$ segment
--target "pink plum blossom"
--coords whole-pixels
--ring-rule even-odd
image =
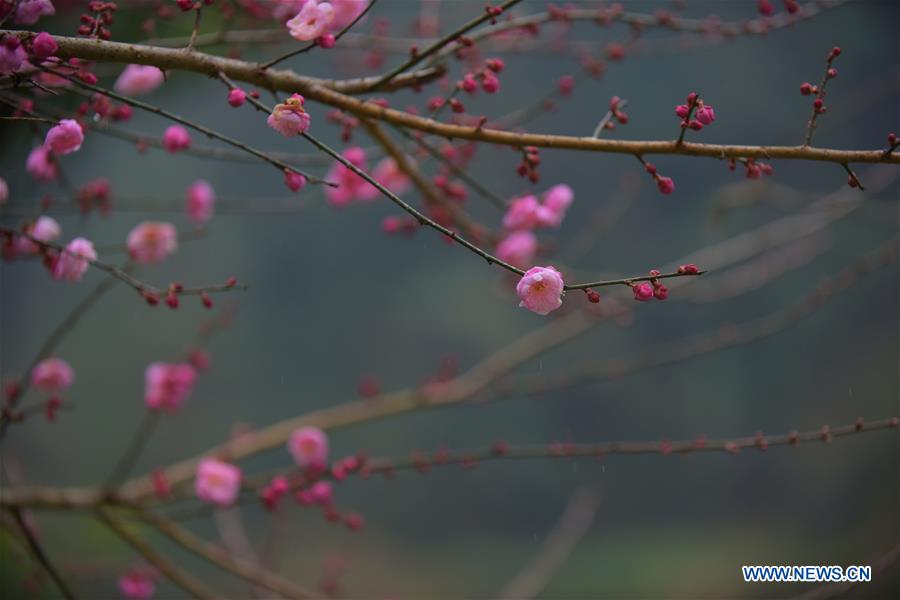
[[[55,15],[55,9],[53,4],[48,0],[20,0],[17,7],[14,21],[20,25],[33,25],[43,16]]]
[[[390,157],[386,157],[379,162],[372,171],[372,177],[390,191],[399,196],[405,193],[410,189],[411,183],[409,178],[398,166],[395,160]]]
[[[543,205],[547,210],[542,214],[545,218],[550,217],[545,223],[550,226],[559,227],[562,222],[569,207],[572,203],[574,198],[574,193],[571,187],[565,184],[558,184],[548,189],[542,197]]]
[[[531,263],[537,250],[538,244],[536,236],[532,232],[525,230],[515,231],[506,236],[496,247],[496,253],[497,257],[506,262],[520,268],[524,268]]]
[[[147,94],[155,90],[166,80],[163,71],[156,67],[143,65],[129,64],[122,72],[119,76],[114,85],[114,89],[118,92],[130,96],[138,96]]]
[[[157,222],[142,222],[131,230],[127,238],[127,247],[131,258],[137,262],[146,264],[160,262],[176,251],[177,247],[177,233],[175,227],[171,223]]]
[[[149,410],[164,410],[174,414],[191,393],[197,374],[195,368],[187,363],[170,363],[156,362],[150,364],[145,371],[145,404]]]
[[[242,89],[234,88],[229,91],[227,98],[227,101],[230,106],[235,107],[240,107],[245,103],[246,99],[246,93]]]
[[[362,201],[368,201],[376,199],[379,193],[377,189],[365,180],[341,163],[337,161],[326,175],[326,179],[337,183],[338,187],[328,187],[325,191],[326,197],[331,204],[337,206],[343,206],[355,200]],[[343,153],[343,157],[349,162],[363,171],[367,171],[367,163],[365,149],[358,147],[349,147]]]
[[[293,432],[288,442],[288,449],[297,465],[301,467],[315,466],[320,467],[324,466],[328,458],[329,450],[328,436],[320,429],[313,427],[303,427]]]
[[[60,393],[72,385],[74,378],[73,370],[67,362],[58,358],[48,358],[37,364],[32,371],[31,376],[32,385],[36,388],[43,391],[54,394]]]
[[[330,0],[334,10],[334,17],[330,28],[335,31],[339,31],[352,23],[367,7],[369,0]]]
[[[546,267],[533,267],[526,272],[518,283],[516,288],[517,294],[521,300],[520,305],[540,315],[546,315],[560,307],[562,303],[561,296],[564,290],[564,282],[560,273],[551,266]]]
[[[78,122],[72,119],[62,119],[59,123],[50,129],[46,135],[44,145],[50,149],[55,155],[65,155],[75,152],[80,149],[84,139],[83,131]]]
[[[97,260],[97,254],[91,241],[80,237],[72,240],[58,256],[52,268],[52,275],[54,279],[75,282],[79,281],[87,270],[90,265],[89,261]]]
[[[0,41],[0,74],[5,75],[19,70],[27,62],[27,55],[18,38],[12,36],[8,36]]]
[[[317,2],[317,0],[308,0],[303,6],[298,14],[286,22],[291,36],[297,40],[306,41],[314,40],[326,33],[335,16],[335,11],[333,5],[327,2]]]
[[[189,147],[191,143],[191,139],[187,130],[182,125],[172,125],[165,130],[162,140],[162,144],[166,150],[173,154]]]
[[[212,217],[216,198],[214,190],[211,184],[204,180],[197,180],[189,186],[187,193],[186,211],[189,218],[193,221],[199,223],[206,222]]]
[[[40,32],[34,39],[32,43],[32,51],[35,57],[42,60],[54,55],[58,50],[58,45],[52,36],[46,32]]]
[[[132,569],[118,578],[118,584],[119,590],[124,597],[129,600],[148,600],[154,596],[155,590],[155,583],[151,573],[145,570],[136,569]]]
[[[43,242],[50,242],[58,238],[61,234],[61,228],[57,221],[47,215],[42,215],[36,219],[33,223],[26,227],[25,231],[32,237]],[[21,254],[30,255],[37,254],[40,250],[40,246],[28,238],[22,237],[18,237],[16,241],[16,252]]]
[[[305,132],[310,128],[310,116],[304,109],[304,97],[298,94],[294,94],[283,103],[277,104],[273,109],[267,120],[268,125],[286,137],[293,137]]]
[[[503,227],[509,230],[521,230],[532,229],[538,225],[539,221],[538,213],[540,212],[541,206],[536,196],[529,195],[515,199],[511,202],[503,219]]]
[[[49,149],[43,146],[40,146],[33,149],[29,155],[26,162],[26,169],[36,181],[46,182],[55,180],[58,175],[58,170],[54,159]]]
[[[238,495],[242,477],[241,471],[238,467],[214,458],[204,458],[198,465],[195,483],[195,489],[197,496],[202,500],[220,506],[227,506],[233,503]]]
[[[533,229],[539,227],[559,227],[564,219],[567,210],[574,198],[574,193],[569,185],[559,184],[545,191],[540,201],[535,195],[529,195],[514,199],[510,204],[503,219],[503,227],[511,231]]]
[[[698,108],[695,115],[698,121],[704,125],[709,125],[714,121],[715,117],[715,113],[713,107],[708,105],[704,105]]]

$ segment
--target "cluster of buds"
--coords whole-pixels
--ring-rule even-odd
[[[105,2],[98,0],[92,0],[88,5],[88,10],[94,14],[83,13],[80,17],[81,24],[76,31],[78,35],[95,38],[103,40],[109,40],[111,36],[110,28],[114,20],[114,14],[118,8],[116,2]]]
[[[359,126],[359,120],[355,117],[347,114],[339,110],[332,110],[327,115],[327,119],[332,123],[341,126],[341,140],[346,143],[351,141],[354,130]]]
[[[673,193],[675,189],[674,181],[669,177],[663,176],[659,174],[655,165],[648,162],[644,162],[645,169],[655,181],[659,190],[663,194],[668,195]]]
[[[521,177],[526,177],[533,183],[537,183],[539,179],[538,167],[540,163],[539,149],[534,146],[526,146],[522,152],[522,160],[517,167],[517,172]]]
[[[682,133],[687,129],[698,131],[711,124],[715,119],[715,113],[713,107],[704,103],[697,93],[691,92],[686,98],[686,103],[676,106],[675,113],[681,120]]]
[[[111,187],[109,181],[104,178],[99,178],[86,183],[77,193],[76,199],[79,205],[82,214],[88,214],[92,209],[96,207],[102,216],[107,216],[111,210]]]
[[[634,299],[641,302],[646,302],[655,297],[659,302],[668,298],[668,288],[656,277],[660,275],[660,270],[653,269],[648,274],[654,278],[647,282],[642,282],[635,284],[631,284]]]
[[[612,115],[612,119],[607,121],[604,125],[604,129],[615,129],[617,122],[622,125],[628,124],[629,118],[623,109],[626,104],[626,101],[617,96],[613,96],[610,100],[609,105],[609,111]]]
[[[746,167],[745,175],[747,179],[760,179],[763,175],[770,176],[775,172],[773,166],[769,163],[750,158],[751,159],[740,159],[740,162]],[[736,170],[738,160],[731,158],[728,164],[729,170],[733,171]]]
[[[128,104],[115,104],[107,96],[97,93],[92,96],[90,102],[85,102],[80,104],[77,110],[78,114],[83,117],[92,112],[101,119],[108,119],[112,121],[128,121],[133,115],[133,110]]]
[[[490,18],[490,24],[494,26],[497,22],[497,18],[503,13],[503,8],[500,6],[486,6],[485,11]]]
[[[824,104],[825,86],[829,80],[838,77],[838,70],[832,66],[833,61],[841,54],[841,47],[835,46],[829,52],[826,58],[826,72],[822,84],[817,86],[807,82],[802,83],[800,87],[800,91],[802,95],[810,95],[815,96],[813,103],[814,114],[817,115],[827,112],[827,108]]]

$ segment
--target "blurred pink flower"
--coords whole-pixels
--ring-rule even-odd
[[[74,380],[74,374],[72,369],[66,361],[58,358],[48,358],[37,364],[32,371],[31,376],[32,385],[37,389],[54,394],[59,393],[70,387]]]
[[[345,205],[355,200],[362,201],[368,201],[377,198],[379,193],[377,189],[365,180],[341,163],[337,161],[326,174],[326,179],[337,183],[338,187],[327,187],[325,191],[326,197],[331,204],[337,206]],[[343,153],[343,157],[349,162],[363,171],[367,171],[367,163],[365,149],[358,147],[349,147]]]
[[[303,427],[293,432],[288,442],[288,449],[297,465],[301,467],[324,467],[329,455],[329,444],[327,436],[322,430],[314,427]]]
[[[207,458],[200,461],[197,470],[195,485],[196,494],[201,500],[221,506],[227,506],[233,503],[238,496],[242,476],[241,471],[238,467],[214,458]]]
[[[114,89],[118,92],[130,96],[138,96],[147,94],[155,90],[166,80],[163,71],[156,67],[133,64],[129,64],[122,72],[119,76],[114,85]]]
[[[146,571],[137,569],[133,569],[119,577],[118,583],[119,590],[124,597],[129,600],[148,600],[154,596],[155,590],[155,584],[151,574]]]
[[[176,153],[189,147],[191,143],[191,139],[188,131],[182,125],[172,125],[165,130],[162,139],[162,144],[165,149],[171,153]]]
[[[193,366],[187,363],[170,363],[156,362],[150,364],[145,371],[145,405],[151,410],[165,410],[169,412],[175,412],[191,393],[197,374]]]
[[[175,227],[171,223],[157,222],[142,222],[131,230],[127,238],[127,246],[130,257],[137,262],[146,264],[160,262],[176,251],[177,247],[177,233]]]
[[[496,250],[497,257],[506,262],[520,268],[526,268],[532,261],[537,250],[538,244],[536,236],[532,232],[525,230],[520,231],[514,231],[507,236],[497,245]]]
[[[53,4],[48,0],[20,0],[16,9],[15,22],[21,25],[33,25],[43,16],[55,15],[55,9]]]
[[[40,146],[33,149],[29,155],[26,162],[26,168],[35,180],[43,182],[54,181],[57,177],[58,173],[55,161],[47,147]]]
[[[91,242],[84,238],[74,238],[57,258],[52,268],[52,275],[54,279],[76,282],[80,280],[89,267],[89,261],[96,260],[97,254]]]
[[[62,119],[58,124],[50,129],[46,135],[44,145],[50,149],[55,155],[64,155],[72,153],[80,149],[84,139],[83,131],[80,125],[75,120],[69,119]]]
[[[61,234],[61,228],[57,221],[50,217],[43,215],[36,219],[33,223],[26,227],[25,231],[32,237],[43,242],[50,242],[58,238]],[[15,249],[17,253],[28,255],[37,254],[40,250],[40,246],[26,237],[17,237]]]
[[[210,183],[202,179],[196,181],[189,186],[187,193],[186,211],[189,218],[197,223],[201,223],[207,221],[212,217],[216,198],[214,190]]]

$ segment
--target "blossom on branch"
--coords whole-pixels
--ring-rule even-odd
[[[321,468],[325,466],[329,453],[329,443],[327,434],[320,429],[313,427],[304,427],[295,431],[291,436],[288,442],[288,449],[296,464],[301,467],[308,467]]]
[[[45,140],[44,145],[50,149],[55,155],[65,155],[75,152],[80,149],[84,139],[83,131],[78,122],[72,119],[63,119],[55,126],[50,129],[47,134]]]
[[[283,103],[276,104],[267,120],[268,125],[286,137],[293,137],[305,132],[310,128],[310,116],[304,109],[304,97],[298,94],[294,94]]]
[[[517,294],[521,300],[519,306],[524,307],[540,315],[546,315],[562,306],[561,296],[564,290],[564,282],[560,273],[552,266],[547,267],[533,267],[524,273],[516,287]]]
[[[335,16],[335,10],[331,3],[314,0],[308,0],[298,14],[286,22],[290,35],[294,38],[301,41],[310,41],[318,38],[326,33]]]
[[[143,222],[132,229],[127,238],[127,246],[130,257],[136,262],[146,264],[160,262],[176,251],[177,247],[177,233],[175,227],[171,223],[157,222]]]
[[[130,64],[123,71],[119,76],[114,85],[116,91],[129,96],[138,96],[147,94],[158,88],[165,80],[165,76],[162,70],[153,66]]]
[[[32,371],[31,376],[32,385],[36,388],[43,391],[54,394],[59,393],[71,386],[74,380],[74,372],[70,365],[64,360],[57,358],[48,358],[37,364]]]
[[[92,261],[97,260],[97,254],[91,241],[80,237],[72,240],[60,254],[52,265],[52,275],[54,279],[75,282],[81,279]]]

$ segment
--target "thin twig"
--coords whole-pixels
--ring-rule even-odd
[[[43,550],[29,526],[24,519],[20,508],[13,508],[11,512],[21,531],[26,540],[29,547],[37,560],[46,571],[59,589],[63,597],[69,600],[74,600],[75,596],[57,569]]]

